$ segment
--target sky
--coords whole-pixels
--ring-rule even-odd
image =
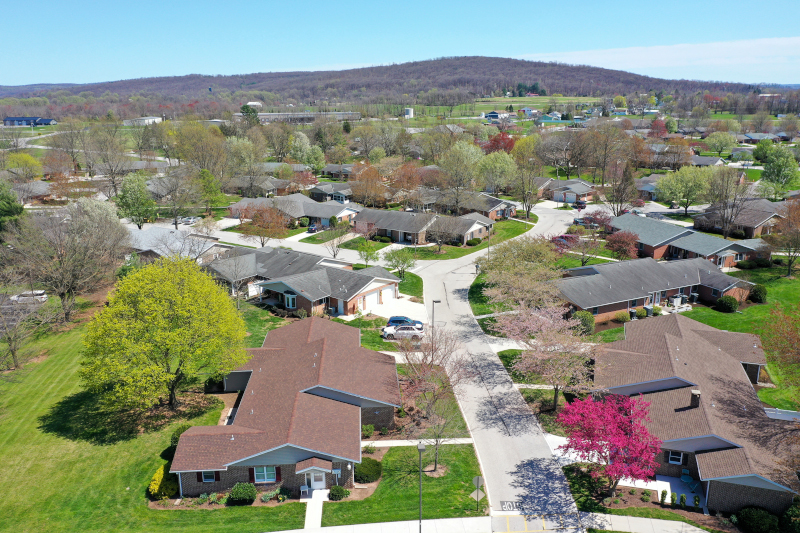
[[[455,56],[482,55],[599,66],[659,77],[759,83],[800,83],[800,0],[774,0],[768,3],[737,0],[673,0],[669,2],[573,0],[500,3],[473,0],[381,2],[354,0],[243,1],[177,0],[104,1],[42,0],[35,2],[8,1],[2,9],[7,30],[19,23],[20,31],[5,31],[0,59],[0,85],[22,85],[36,83],[87,83],[146,77],[194,74],[240,74],[271,71],[334,70]]]

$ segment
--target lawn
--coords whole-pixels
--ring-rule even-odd
[[[558,266],[563,269],[577,268],[581,266],[580,257],[574,254],[566,254],[558,260]],[[605,259],[595,258],[591,258],[587,263],[587,265],[601,264],[611,262]]]
[[[566,436],[562,427],[556,420],[557,415],[567,402],[567,397],[571,401],[575,396],[567,393],[566,397],[561,391],[558,397],[558,410],[552,411],[552,399],[554,393],[552,389],[531,389],[521,388],[519,390],[524,399],[529,405],[536,416],[545,432],[561,436]]]
[[[432,246],[421,248],[417,248],[415,252],[418,260],[446,260],[458,258],[485,249],[489,246],[489,242],[485,240],[480,244],[473,247],[465,246],[459,247],[446,245],[442,247],[442,253],[437,253],[438,246]],[[497,221],[494,225],[494,235],[491,239],[491,244],[495,245],[509,239],[521,235],[533,227],[529,224],[514,220]]]
[[[246,222],[241,224],[236,225],[225,228],[221,231],[244,234],[246,235],[250,226],[251,226],[251,222]],[[290,237],[306,232],[308,228],[301,227],[293,229],[288,229],[286,235],[285,233],[284,239]]]
[[[318,231],[317,233],[311,234],[307,237],[300,239],[299,243],[300,242],[308,243],[313,244],[322,244],[332,239],[336,236],[336,232],[326,231]]]
[[[305,505],[294,503],[275,508],[230,507],[212,511],[190,510],[169,511],[150,510],[147,505],[146,488],[154,471],[165,462],[160,456],[168,446],[171,432],[177,424],[173,423],[161,429],[140,433],[126,421],[127,412],[112,412],[101,406],[94,395],[82,391],[77,375],[84,328],[76,327],[69,332],[49,335],[37,341],[34,348],[46,351],[47,359],[29,365],[21,371],[4,375],[0,385],[0,455],[6,459],[5,480],[11,488],[0,501],[0,514],[3,518],[3,529],[9,531],[32,532],[112,531],[182,532],[207,531],[255,532],[303,528]],[[221,411],[220,405],[193,418],[193,425],[216,424]]]
[[[419,299],[420,303],[424,302],[423,291],[423,280],[420,276],[406,271],[405,278],[399,282],[398,287],[399,292]],[[394,275],[397,275],[396,271]]]
[[[664,216],[673,220],[692,223],[695,221],[691,216],[687,216],[682,213],[678,214],[679,213],[665,213]]]
[[[621,327],[612,328],[596,333],[595,336],[597,342],[606,343],[613,342],[624,339],[624,326],[619,326]]]
[[[486,288],[485,275],[480,273],[475,279],[470,286],[468,293],[468,299],[474,316],[479,316],[494,313],[495,311],[495,305],[491,304],[489,299],[484,293],[484,289]]]
[[[514,349],[499,351],[497,354],[499,358],[511,377],[514,383],[535,384],[544,384],[544,382],[539,375],[532,375],[526,378],[512,370],[513,365],[522,352],[522,350]]]
[[[261,347],[268,331],[278,328],[289,323],[286,319],[275,316],[265,309],[248,302],[240,302],[241,310],[245,323],[247,331],[249,335],[245,338],[246,347],[251,348]]]
[[[360,246],[366,242],[363,236],[360,236],[349,240],[341,244],[341,248],[353,250],[358,250]],[[387,243],[371,241],[368,241],[371,249],[376,251],[386,247],[392,243]],[[304,238],[301,242],[305,242]]]
[[[717,531],[703,526],[682,515],[664,508],[657,502],[651,507],[606,508],[599,500],[602,496],[600,493],[606,485],[605,480],[594,480],[588,473],[581,470],[582,464],[578,463],[562,467],[579,511],[626,516],[632,516],[683,522],[711,532]]]
[[[382,317],[373,319],[359,318],[348,321],[338,318],[333,318],[332,321],[358,328],[361,330],[361,345],[365,348],[376,351],[397,351],[397,347],[396,343],[384,341],[380,335],[380,329],[386,325],[387,319]]]
[[[322,527],[350,524],[413,520],[419,518],[419,496],[418,453],[416,447],[392,447],[383,458],[383,475],[374,493],[362,501],[324,502],[322,521]],[[441,450],[441,462],[448,467],[446,475],[436,478],[422,475],[422,511],[423,519],[483,516],[485,511],[476,511],[476,503],[469,495],[475,489],[471,482],[473,477],[480,475],[480,470],[472,445],[445,445]],[[430,445],[423,458],[423,466],[434,463]],[[483,509],[486,505],[485,498],[480,504]]]

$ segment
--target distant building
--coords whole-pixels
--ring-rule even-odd
[[[141,117],[133,119],[123,120],[123,126],[143,126],[150,125],[162,122],[162,117],[150,116],[145,117]]]
[[[405,108],[403,113],[403,117],[407,119],[411,119],[414,118],[414,109],[412,108]]]
[[[3,126],[36,126],[57,125],[57,120],[39,117],[5,117],[3,121]]]
[[[252,108],[260,108],[262,107],[262,103],[257,101],[253,101],[251,102],[247,102],[246,105]]]

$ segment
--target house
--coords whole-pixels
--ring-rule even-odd
[[[745,136],[744,142],[751,144],[756,144],[762,140],[770,140],[774,142],[779,140],[775,135],[768,133],[747,133],[743,135]]]
[[[357,233],[366,233],[371,232],[376,235],[389,237],[395,242],[422,244],[434,241],[446,233],[448,242],[458,242],[465,245],[468,240],[475,238],[483,239],[489,235],[495,221],[478,213],[471,213],[457,217],[445,216],[428,213],[378,210],[365,208],[353,218]]]
[[[525,107],[518,110],[523,113],[525,117],[532,117],[539,114],[541,112],[533,108]]]
[[[21,182],[12,182],[11,188],[15,193],[19,201],[24,204],[34,200],[42,201],[50,199],[53,193],[52,192],[51,183],[37,180],[31,180],[33,181]]]
[[[353,198],[353,194],[350,183],[336,183],[322,182],[309,190],[309,195],[314,201],[323,202],[330,200],[334,200],[343,203],[347,203]]]
[[[401,403],[394,358],[361,347],[359,329],[320,318],[311,317],[269,332],[262,347],[249,349],[250,360],[223,378],[223,391],[241,393],[238,407],[230,411],[226,425],[191,427],[181,435],[169,471],[178,475],[180,496],[184,497],[229,490],[238,482],[251,482],[264,491],[286,488],[297,494],[303,486],[312,491],[338,485],[352,488],[354,465],[361,462],[361,424],[390,428],[394,426],[394,411]]]
[[[745,238],[751,239],[770,234],[774,225],[779,218],[784,218],[786,211],[786,204],[778,203],[761,198],[746,199],[742,208],[733,221],[732,231],[738,230],[743,232]],[[721,231],[720,219],[718,209],[712,206],[709,210],[694,218],[694,227],[698,229],[711,229]]]
[[[548,183],[545,188],[545,196],[553,201],[558,202],[575,203],[578,199],[587,202],[592,200],[596,192],[593,185],[581,179],[569,179],[567,180],[554,180]]]
[[[328,175],[335,180],[346,180],[350,178],[353,173],[354,164],[329,164],[322,168],[322,175]]]
[[[651,257],[655,259],[686,259],[698,257],[709,260],[721,268],[729,268],[735,266],[736,262],[743,260],[751,260],[761,257],[769,257],[770,253],[762,239],[731,241],[696,231],[692,229],[661,221],[632,214],[626,214],[613,218],[610,224],[612,231],[630,231],[638,236],[637,248],[640,257]]]
[[[510,115],[506,112],[499,112],[494,110],[489,112],[485,113],[484,117],[487,119],[494,120],[499,120],[505,118],[506,118]]]
[[[594,386],[599,394],[639,395],[650,404],[647,429],[663,442],[658,453],[656,475],[677,478],[692,477],[688,483],[701,497],[711,514],[718,512],[734,513],[747,506],[758,506],[780,515],[788,508],[800,488],[796,474],[784,460],[797,453],[788,437],[794,423],[769,418],[754,389],[766,361],[757,335],[722,331],[677,314],[627,322],[624,340],[607,344],[594,365]]]
[[[508,201],[497,198],[486,193],[461,190],[456,193],[450,189],[433,189],[421,187],[412,194],[413,202],[424,211],[433,210],[443,213],[453,213],[455,216],[474,212],[482,215],[487,218],[494,220],[516,216],[516,205]],[[456,203],[458,208],[456,213]]]
[[[36,126],[57,125],[58,123],[56,120],[39,117],[5,117],[3,121],[3,126]]]
[[[259,166],[260,170],[266,174],[271,176],[279,172],[282,167],[287,166],[295,173],[309,172],[312,170],[310,166],[302,164],[294,164],[270,162],[260,163]]]
[[[697,294],[699,299],[705,302],[714,303],[721,297],[727,295],[747,297],[752,284],[723,273],[714,265],[700,258],[661,262],[648,258],[572,268],[564,272],[565,277],[557,282],[562,298],[571,304],[574,310],[590,311],[598,323],[604,323],[614,318],[617,313],[652,305],[666,305],[673,296]]]
[[[154,124],[161,123],[163,119],[162,117],[154,116],[149,116],[145,117],[141,117],[133,119],[123,120],[123,126],[145,126]]]
[[[308,218],[310,224],[320,224],[327,227],[331,218],[336,218],[337,222],[349,222],[361,208],[355,204],[351,206],[337,202],[330,202],[320,203],[300,193],[295,193],[287,196],[271,198],[244,198],[228,208],[230,216],[240,218],[246,209],[256,207],[273,207],[282,212],[288,219],[296,221],[302,218]]]
[[[691,164],[694,166],[699,166],[703,167],[708,166],[719,166],[724,165],[724,160],[719,157],[707,156],[691,155]]]
[[[178,256],[182,258],[191,258],[201,265],[209,263],[223,256],[231,250],[233,246],[220,243],[217,238],[194,233],[190,230],[179,230],[154,226],[150,226],[143,229],[129,228],[130,240],[130,246],[144,262],[149,262],[161,257]]]
[[[653,201],[657,200],[657,191],[656,193],[657,183],[666,174],[651,174],[651,175],[643,177],[637,180],[636,185],[638,193],[638,197],[646,201]]]
[[[457,125],[453,124],[441,124],[441,125],[434,127],[432,131],[449,134],[455,136],[463,133],[467,130]]]

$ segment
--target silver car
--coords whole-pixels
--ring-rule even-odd
[[[421,339],[424,333],[424,328],[421,323],[418,325],[409,325],[387,326],[382,329],[382,337],[388,340],[403,339],[410,338],[408,339],[417,340]]]

